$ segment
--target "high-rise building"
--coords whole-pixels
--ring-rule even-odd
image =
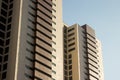
[[[74,24],[76,25],[73,25],[69,27],[66,25],[64,25],[64,80],[103,80],[103,71],[102,60],[101,51],[100,40],[99,42],[95,35],[95,31],[90,27],[87,25],[79,26],[78,24]]]
[[[61,4],[62,6],[62,0],[0,0],[0,80],[53,80],[63,80],[63,65],[62,67],[63,61],[63,38],[62,32],[63,28],[62,17],[62,9]]]
[[[87,25],[81,26],[81,27],[77,24],[74,25],[69,27],[68,26],[63,24],[62,15],[62,0],[0,0],[0,80],[86,80],[103,80],[103,70],[102,61],[101,48],[98,46],[101,46],[100,42],[97,38],[96,40],[95,31]]]

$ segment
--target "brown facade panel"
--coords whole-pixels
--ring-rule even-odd
[[[35,54],[35,58],[36,60],[41,62],[50,67],[52,66],[52,63],[46,59],[42,57],[37,54]],[[35,66],[36,66],[36,65],[35,64]]]
[[[86,28],[86,32],[90,34],[91,36],[95,37],[95,32],[91,27],[87,26]]]
[[[38,0],[38,4],[39,3],[43,5],[48,9],[51,11],[52,11],[52,7],[46,3],[46,2],[42,0]],[[46,0],[48,1],[50,0],[48,0]],[[52,1],[50,1],[50,2],[51,2]]]
[[[40,40],[36,39],[36,44],[41,46],[49,51],[52,51],[52,47],[50,46],[49,46]]]
[[[52,17],[52,13],[47,10],[40,5],[37,5],[37,9],[38,9],[43,12],[47,14],[48,16]]]
[[[42,70],[48,74],[51,75],[52,71],[52,70],[42,65],[37,62],[35,62],[35,66],[38,70],[40,67],[40,70]]]
[[[37,9],[37,15],[40,15],[38,16],[44,19],[48,22],[52,24],[52,20],[45,15],[39,11]]]
[[[52,35],[52,33],[42,27],[38,25],[37,24],[36,29],[43,32],[47,35],[51,37]]]
[[[93,47],[91,45],[87,44],[87,47],[94,51],[95,52],[97,52],[97,50]]]
[[[86,37],[93,42],[96,43],[96,42],[95,38],[91,37],[88,33],[86,36]]]
[[[88,49],[88,51],[87,49],[88,53],[96,57],[97,57],[96,53],[95,53]]]
[[[40,72],[36,70],[35,71],[35,77],[41,78],[40,79],[41,80],[41,79],[44,80],[51,80],[51,78]],[[34,80],[38,80],[38,79],[34,79]]]
[[[40,38],[46,41],[50,44],[52,43],[52,40],[48,38],[42,34],[40,34],[37,30],[36,33],[36,37]]]
[[[52,30],[52,26],[48,24],[44,21],[41,19],[37,17],[37,22],[48,28],[50,30]]]
[[[46,51],[42,49],[37,46],[36,47],[35,51],[44,56],[50,59],[52,58],[52,55],[47,52]]]
[[[52,0],[43,0],[49,3],[51,6],[52,4]]]

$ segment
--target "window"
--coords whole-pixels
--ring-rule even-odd
[[[69,79],[65,76],[64,75],[64,80],[68,80]]]
[[[10,32],[7,32],[7,38],[10,37]]]
[[[13,0],[10,0],[11,3]]]
[[[64,64],[64,69],[68,70],[67,69],[67,66],[65,65]]]
[[[75,39],[74,37],[70,39],[67,41],[69,42]]]
[[[9,49],[9,47],[6,47],[5,49],[5,53],[8,53]]]
[[[6,31],[5,30],[5,25],[4,25],[0,23],[0,30]]]
[[[72,60],[69,60],[69,64],[72,64]]]
[[[3,48],[0,48],[0,54],[3,54]]]
[[[64,63],[67,64],[67,60],[64,60]]]
[[[69,52],[70,52],[76,49],[74,48],[70,49],[69,48]]]
[[[55,74],[57,73],[53,70],[51,71]]]
[[[4,33],[0,31],[0,38],[4,38],[5,34]]]
[[[1,10],[1,14],[6,17],[7,16],[7,12],[2,9]]]
[[[8,0],[2,0],[7,3],[8,3]]]
[[[4,60],[4,61],[8,61],[8,55],[5,55]]]
[[[8,72],[4,72],[2,75],[2,79],[5,79],[6,77],[6,73]]]
[[[13,15],[12,14],[12,10],[10,11],[9,12],[9,16]]]
[[[72,71],[69,71],[69,75],[72,75]]]
[[[9,45],[10,41],[10,39],[6,40],[6,45]]]
[[[8,24],[9,23],[12,21],[12,17],[11,16],[8,20]]]
[[[70,64],[69,69],[72,69],[72,65],[71,66]]]
[[[6,70],[7,68],[7,63],[3,65],[3,70]]]
[[[67,36],[69,37],[73,35],[75,34],[73,33],[72,33]]]
[[[3,46],[4,46],[4,41],[0,39],[0,45]]]
[[[0,73],[1,71],[1,64],[0,66]]]
[[[11,25],[10,23],[7,27],[7,30],[10,30],[11,29]]]
[[[4,3],[2,3],[2,8],[6,9],[7,11],[8,7],[5,3]]]
[[[69,57],[70,60],[72,58],[72,54],[70,54]]]
[[[6,23],[6,19],[4,17],[0,16],[0,21],[5,24]]]
[[[2,61],[2,56],[0,56],[0,64]]]
[[[68,75],[66,70],[65,72],[64,70],[65,75]]]
[[[68,80],[72,80],[72,76],[68,78],[70,79]]]
[[[64,55],[65,59],[67,59],[67,55]]]
[[[68,45],[69,47],[75,45],[75,43],[72,43]]]
[[[9,9],[13,8],[13,4],[10,4]]]
[[[73,28],[72,28],[67,31],[69,32],[73,30],[75,29]]]
[[[56,66],[56,64],[52,62],[52,65]]]

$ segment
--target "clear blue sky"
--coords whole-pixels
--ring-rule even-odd
[[[71,24],[77,23],[81,25],[86,24],[90,25],[90,26],[96,30],[97,37],[101,40],[102,44],[103,53],[104,63],[104,68],[105,80],[120,80],[120,0],[63,0],[63,16],[64,22],[68,24],[69,25],[73,25]]]

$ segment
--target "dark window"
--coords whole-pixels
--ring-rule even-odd
[[[4,41],[0,39],[0,45],[3,46],[4,46]]]
[[[0,56],[0,64],[2,61],[2,56]]]
[[[9,16],[13,15],[12,14],[12,10],[10,11],[9,12]]]
[[[69,48],[69,52],[70,52],[76,49],[74,48],[70,49]]]
[[[67,55],[64,55],[65,59],[67,59]]]
[[[71,66],[70,64],[69,69],[72,69],[72,65]]]
[[[64,80],[68,80],[69,79],[65,76],[64,75]]]
[[[11,29],[11,25],[10,23],[7,27],[7,30],[10,30]]]
[[[6,47],[5,49],[5,53],[8,53],[9,49],[9,47]]]
[[[75,45],[75,43],[72,43],[68,45],[69,47]]]
[[[5,34],[4,33],[0,31],[0,38],[4,38]]]
[[[11,16],[8,20],[8,24],[9,23],[12,21],[12,17]]]
[[[5,71],[2,75],[2,79],[5,79],[6,77],[6,73]]]
[[[9,45],[10,41],[10,39],[6,40],[6,45]]]
[[[69,60],[69,64],[72,64],[72,60]]]
[[[10,32],[7,32],[7,38],[10,37]]]
[[[1,71],[1,64],[0,66],[0,73]]]
[[[70,39],[67,41],[69,42],[75,39],[74,37]]]
[[[66,70],[65,72],[64,70],[65,75],[68,75]]]
[[[74,35],[74,33],[73,33],[72,33],[67,36],[69,37]]]
[[[2,0],[7,3],[8,3],[8,0]]]
[[[7,12],[2,9],[1,10],[1,14],[6,17],[7,16]]]
[[[72,71],[69,71],[69,75],[72,75]]]
[[[68,78],[70,79],[68,80],[72,80],[72,76]]]
[[[0,16],[0,22],[4,23],[5,24],[6,23],[6,19],[4,17]]]
[[[10,4],[9,9],[13,8],[13,4]]]
[[[73,30],[75,29],[73,28],[72,28],[67,31],[69,32]]]
[[[0,54],[3,54],[3,48],[0,48]]]
[[[10,0],[11,3],[13,0]]]
[[[8,61],[8,55],[5,55],[4,60],[4,61]]]
[[[7,11],[8,7],[5,3],[4,3],[2,3],[2,8],[6,9]]]
[[[6,70],[7,68],[7,63],[3,65],[3,70]]]
[[[0,30],[6,31],[5,30],[5,26],[4,25],[0,23]]]
[[[65,65],[64,64],[64,69],[68,70],[67,69],[67,66]]]
[[[67,60],[64,60],[64,63],[67,64]]]
[[[69,57],[69,59],[72,58],[72,54],[70,54]]]

